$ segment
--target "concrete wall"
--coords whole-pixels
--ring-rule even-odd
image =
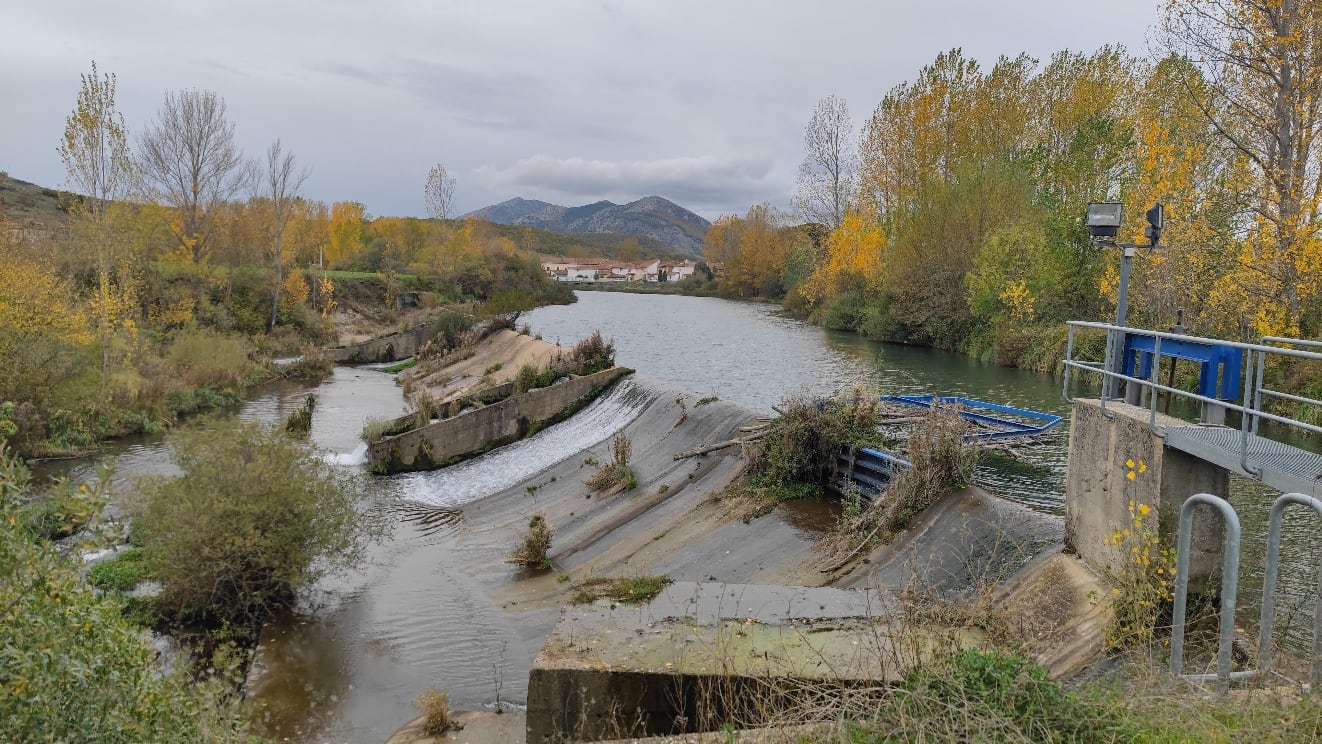
[[[874,593],[827,588],[675,582],[648,604],[635,607],[607,600],[567,607],[530,670],[527,701],[527,743],[532,744],[613,739],[717,730],[725,720],[740,719],[746,722],[758,715],[776,680],[794,688],[805,682],[819,689],[872,688],[903,678],[913,654],[891,638],[883,603]]]
[[[1149,526],[1155,523],[1163,546],[1175,546],[1180,505],[1192,494],[1209,493],[1224,497],[1229,496],[1229,474],[1224,469],[1165,446],[1164,441],[1149,430],[1150,410],[1109,400],[1104,413],[1098,400],[1076,399],[1073,407],[1066,481],[1066,545],[1096,570],[1117,571],[1131,558],[1127,547],[1107,546],[1104,541],[1118,531],[1133,527],[1128,503],[1147,504],[1153,511],[1146,519]],[[1195,515],[1189,578],[1198,585],[1219,571],[1222,530],[1218,516],[1202,507]],[[1157,427],[1188,425],[1182,421],[1158,413]]]
[[[378,362],[386,362],[399,360],[414,356],[421,346],[434,338],[437,332],[431,324],[420,324],[406,331],[396,333],[343,347],[328,348],[324,350],[326,357],[337,363]]]
[[[533,427],[545,426],[573,413],[632,370],[620,366],[593,374],[575,378],[549,387],[536,390],[399,435],[383,438],[369,444],[368,454],[369,468],[377,474],[432,469],[465,459],[526,436]]]

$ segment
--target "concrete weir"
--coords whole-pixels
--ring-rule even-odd
[[[425,470],[445,466],[522,438],[535,429],[561,421],[591,401],[621,378],[633,372],[628,368],[614,367],[596,373],[575,378],[544,388],[534,390],[397,435],[384,437],[370,442],[368,450],[369,469],[380,474]]]
[[[323,350],[324,355],[333,362],[343,364],[370,362],[389,362],[403,359],[416,355],[421,347],[436,336],[436,330],[432,325],[423,323],[403,331],[345,346],[328,348]]]
[[[586,741],[702,730],[701,710],[744,704],[768,694],[758,683],[776,679],[848,685],[899,681],[909,666],[906,655],[915,645],[897,643],[889,634],[899,621],[890,617],[876,593],[828,588],[683,582],[670,585],[650,603],[637,608],[603,601],[568,610],[546,642],[529,675],[527,734],[528,742]]]

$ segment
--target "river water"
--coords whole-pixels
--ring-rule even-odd
[[[626,390],[608,394],[577,416],[526,440],[446,470],[382,477],[368,476],[359,432],[368,419],[396,416],[405,406],[393,376],[368,367],[341,368],[315,391],[320,398],[310,436],[329,460],[352,472],[368,503],[395,516],[393,534],[372,549],[368,565],[353,574],[322,582],[299,613],[267,628],[251,679],[256,732],[274,739],[301,742],[381,742],[416,713],[409,702],[422,690],[444,686],[457,710],[522,704],[528,663],[541,646],[546,609],[511,608],[490,590],[513,569],[473,565],[470,556],[482,546],[483,535],[460,534],[443,520],[423,524],[412,519],[422,510],[434,516],[515,484],[562,457],[606,439],[633,418]],[[874,343],[850,334],[829,332],[780,316],[774,306],[692,297],[581,292],[577,304],[537,309],[521,319],[547,340],[569,345],[597,329],[615,341],[617,362],[701,396],[714,395],[764,413],[789,394],[827,395],[861,382],[881,392],[957,394],[1051,412],[1066,413],[1057,382],[1052,377],[981,364],[955,354]],[[1060,513],[1066,442],[1064,435],[1026,451],[1027,463],[996,459],[980,465],[979,480],[991,490],[1042,511]],[[116,493],[129,493],[137,476],[171,472],[168,435],[116,443],[106,451],[117,458]],[[282,383],[268,388],[242,406],[237,416],[276,423],[300,405],[309,388]],[[91,478],[95,466],[90,460],[49,464],[37,473]]]

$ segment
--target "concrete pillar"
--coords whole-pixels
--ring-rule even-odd
[[[1076,399],[1073,408],[1066,479],[1066,545],[1097,570],[1117,572],[1131,559],[1127,549],[1105,545],[1105,540],[1116,532],[1133,526],[1128,503],[1148,504],[1163,547],[1175,545],[1180,505],[1191,495],[1204,492],[1223,497],[1229,496],[1229,473],[1224,469],[1169,447],[1149,429],[1150,410],[1109,399],[1104,412],[1098,400]],[[1201,588],[1220,569],[1222,528],[1219,518],[1209,510],[1201,509],[1195,514],[1190,559],[1191,587]],[[1157,413],[1157,427],[1189,425],[1183,421]]]

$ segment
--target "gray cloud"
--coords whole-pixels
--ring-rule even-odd
[[[787,207],[801,155],[802,129],[818,99],[831,93],[846,98],[859,127],[891,86],[913,77],[940,52],[957,46],[989,67],[999,55],[1027,52],[1043,60],[1061,48],[1087,51],[1115,41],[1141,52],[1144,31],[1155,19],[1158,0],[1112,0],[1100,15],[1095,0],[929,0],[923,3],[779,0],[613,2],[609,0],[492,0],[485,2],[310,0],[197,0],[193,2],[67,0],[4,3],[5,44],[0,44],[0,100],[6,101],[5,136],[0,139],[0,171],[48,186],[65,185],[56,145],[90,59],[119,77],[120,107],[133,133],[152,119],[164,91],[199,87],[224,97],[244,148],[256,154],[277,136],[314,170],[304,190],[312,199],[364,201],[374,214],[422,214],[421,191],[428,167],[439,160],[460,177],[455,196],[458,212],[519,196],[567,201],[628,200],[656,192],[713,218],[764,201]]]

